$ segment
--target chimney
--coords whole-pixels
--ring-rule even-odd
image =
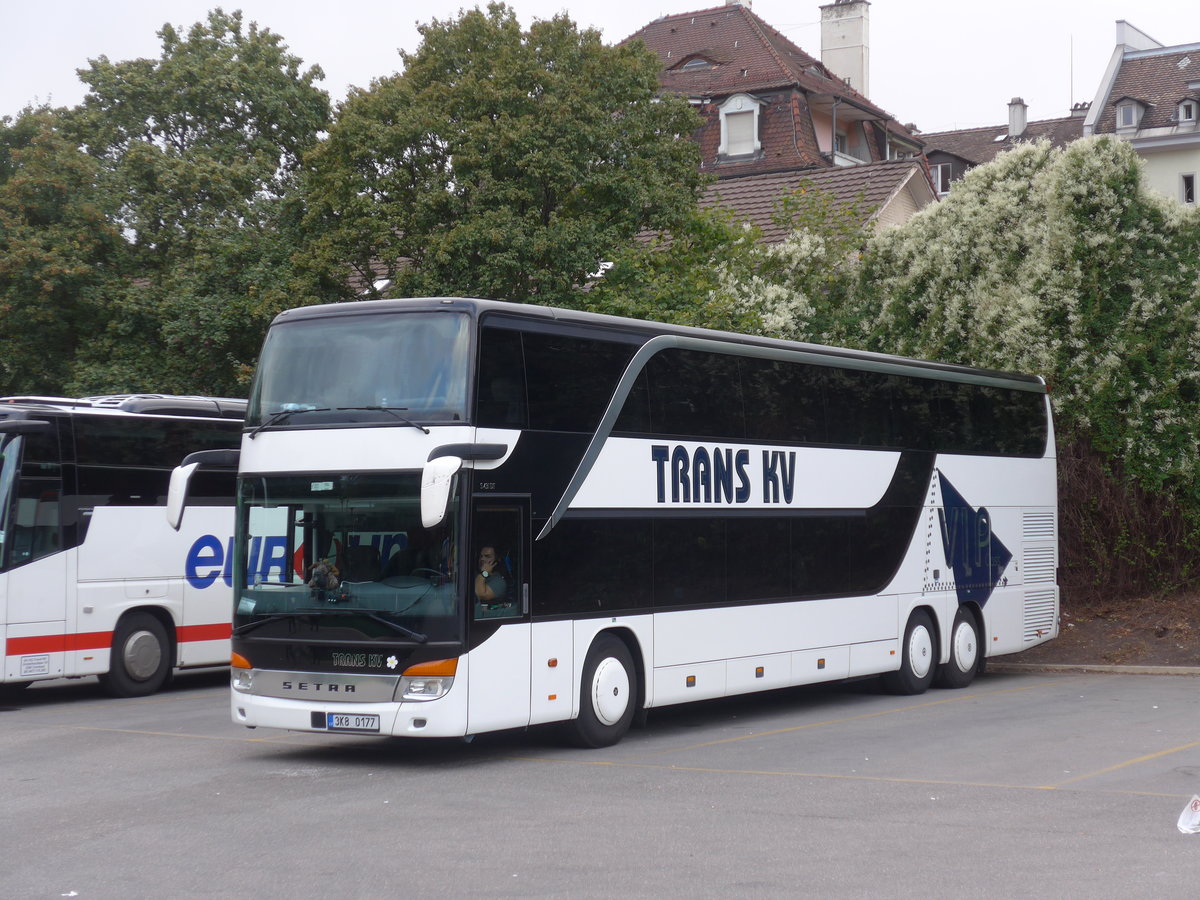
[[[1008,138],[1014,138],[1019,137],[1025,132],[1027,124],[1027,112],[1028,108],[1022,98],[1016,96],[1008,103],[1009,115]]]
[[[821,62],[835,75],[845,80],[863,96],[869,96],[869,2],[865,0],[836,0],[821,7]]]
[[[1082,118],[1086,117],[1090,109],[1090,102],[1084,101],[1072,105],[1070,113],[1070,118]]]

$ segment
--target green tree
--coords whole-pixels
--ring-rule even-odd
[[[311,224],[320,230],[320,258],[328,271],[350,266],[366,290],[380,276],[396,279],[395,292],[419,295],[449,293],[563,304],[575,303],[578,288],[592,279],[599,266],[646,228],[666,230],[694,206],[701,183],[697,147],[686,137],[699,122],[683,98],[657,96],[657,61],[641,46],[606,47],[595,30],[581,30],[565,16],[535,22],[523,32],[511,8],[496,3],[420,27],[423,42],[414,54],[402,53],[404,71],[350,94],[327,141],[312,154]]]
[[[160,32],[162,57],[113,63],[102,56],[79,74],[91,91],[72,117],[76,137],[98,167],[97,187],[125,240],[123,288],[108,295],[106,332],[81,352],[73,385],[79,390],[145,389],[231,393],[241,390],[268,321],[279,309],[293,304],[287,297],[297,255],[304,256],[295,188],[302,156],[329,125],[329,96],[314,85],[323,75],[317,66],[304,71],[278,35],[217,9],[184,33],[167,24]]]
[[[620,249],[610,260],[611,266],[589,288],[579,304],[594,312],[696,326],[755,333],[762,329],[761,317],[729,289],[728,272],[748,270],[758,253],[759,231],[720,208],[695,209],[678,219],[670,232],[654,232]]]
[[[5,350],[0,356],[0,393],[51,394],[61,392],[68,379],[74,355],[101,328],[98,311],[103,293],[113,283],[113,270],[122,248],[118,230],[107,217],[96,188],[97,165],[64,132],[63,112],[44,108],[24,110],[15,121],[0,119],[0,338]]]

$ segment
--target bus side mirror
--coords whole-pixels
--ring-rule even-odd
[[[197,468],[202,465],[218,468],[237,470],[240,454],[239,450],[223,449],[197,451],[190,454],[172,472],[169,485],[166,510],[167,522],[173,530],[179,531],[187,500],[190,481]]]
[[[421,514],[423,527],[431,528],[441,523],[445,517],[453,478],[462,466],[463,461],[460,457],[448,455],[439,457],[426,463],[422,473],[421,488]]]
[[[194,472],[200,467],[198,462],[176,467],[171,474],[167,499],[166,514],[168,523],[172,529],[179,531],[186,504],[189,485]]]

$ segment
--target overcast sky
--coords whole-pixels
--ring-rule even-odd
[[[1007,103],[1014,95],[1025,98],[1031,120],[1065,116],[1072,102],[1092,100],[1115,44],[1115,21],[1125,19],[1165,45],[1200,44],[1200,3],[1190,0],[873,0],[870,10],[870,98],[903,123],[914,123],[925,132],[1007,123]],[[101,54],[113,61],[161,55],[157,30],[166,22],[185,27],[203,19],[213,0],[0,0],[0,116],[14,116],[26,103],[78,104],[85,90],[74,71]],[[319,64],[326,74],[323,86],[337,102],[351,85],[361,86],[399,69],[398,47],[414,51],[419,41],[415,23],[455,17],[459,9],[476,5],[455,0],[246,0],[219,4],[280,35],[306,65]],[[617,42],[659,16],[712,8],[720,2],[677,0],[509,0],[523,25],[564,11],[582,26],[598,27],[607,42]],[[819,3],[814,0],[754,0],[752,10],[810,54],[820,56]]]

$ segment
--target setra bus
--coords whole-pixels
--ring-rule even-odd
[[[1012,653],[1053,638],[1058,629],[1055,448],[1046,386],[1037,377],[482,299],[375,300],[282,312],[269,329],[254,380],[240,452],[234,571],[247,573],[234,592],[231,714],[235,723],[300,731],[449,737],[560,721],[581,746],[612,745],[651,707],[875,674],[895,693],[968,685],[990,656]],[[215,454],[198,454],[179,470],[169,515],[178,523],[189,471]]]
[[[247,401],[147,394],[82,398],[0,397],[0,629],[5,662],[0,687],[12,691],[39,680],[97,675],[107,691],[121,697],[155,693],[180,667],[226,665],[229,658],[229,591],[188,573],[223,554],[231,543],[235,478],[223,471],[201,472],[192,495],[196,510],[186,532],[172,531],[162,518],[172,471],[191,449],[237,448]]]

